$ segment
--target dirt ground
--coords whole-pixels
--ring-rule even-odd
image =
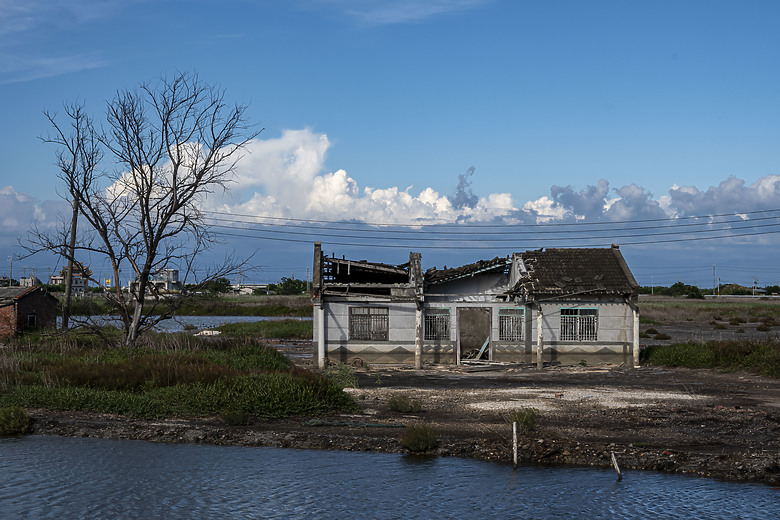
[[[429,424],[439,435],[438,455],[466,457],[512,463],[512,432],[504,417],[508,412],[523,407],[535,407],[541,414],[535,430],[519,438],[519,463],[612,467],[611,453],[615,454],[620,470],[659,470],[780,485],[780,381],[744,373],[650,367],[632,368],[616,366],[548,366],[540,371],[530,366],[429,366],[422,370],[399,366],[358,367],[359,388],[348,390],[362,406],[362,414],[260,421],[248,426],[228,427],[221,419],[142,421],[113,416],[33,411],[36,433],[177,442],[392,452],[403,452],[399,439],[404,427],[414,424]],[[399,393],[421,403],[421,411],[412,415],[391,411],[387,401]],[[300,364],[310,364],[310,345],[305,342],[279,347]]]

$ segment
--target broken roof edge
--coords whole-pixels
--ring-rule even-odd
[[[497,257],[487,260],[479,260],[473,263],[451,268],[439,269],[432,267],[425,271],[425,282],[433,285],[448,282],[499,269],[503,269],[512,264],[511,255],[510,258],[501,257]],[[429,278],[433,276],[433,280]],[[438,277],[434,276],[438,274]]]
[[[616,258],[628,281],[634,290],[634,292],[638,291],[640,286],[635,279],[623,256],[618,244],[612,243],[612,250]]]
[[[356,260],[343,258],[339,258],[323,256],[323,262],[334,264],[357,266],[363,268],[374,269],[386,272],[390,271],[399,274],[408,274],[409,263],[408,261],[402,264],[396,265],[377,262],[370,262],[366,260]]]

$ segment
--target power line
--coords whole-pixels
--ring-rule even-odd
[[[450,221],[441,220],[437,223],[431,219],[427,221],[411,222],[404,224],[394,224],[360,221],[311,219],[287,217],[280,217],[265,215],[256,215],[214,211],[203,211],[207,214],[224,215],[234,217],[246,217],[256,219],[263,219],[275,221],[331,224],[354,225],[363,225],[384,227],[391,226],[416,227],[422,226],[453,227],[488,227],[492,228],[501,227],[515,227],[519,226],[528,227],[565,227],[570,226],[579,227],[592,225],[594,226],[651,222],[678,222],[684,220],[710,219],[724,217],[738,217],[763,214],[775,212],[780,212],[780,208],[749,211],[741,211],[708,215],[643,219],[634,219],[594,222],[586,222],[582,221],[561,223],[536,223],[528,224],[524,223],[510,224],[487,223],[483,224],[477,223],[454,223]],[[512,218],[509,214],[503,216]]]

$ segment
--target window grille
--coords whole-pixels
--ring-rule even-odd
[[[598,317],[598,309],[561,308],[560,312],[561,324],[561,340],[566,341],[597,341]]]
[[[523,340],[524,334],[524,309],[499,309],[499,340],[504,341],[519,341]]]
[[[388,308],[384,307],[351,307],[349,310],[349,337],[353,340],[362,340],[387,341],[389,336],[389,315]]]
[[[424,340],[450,340],[450,313],[448,309],[429,309],[425,311],[424,322]]]

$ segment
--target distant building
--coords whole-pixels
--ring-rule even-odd
[[[71,284],[71,289],[72,293],[83,293],[89,290],[89,277],[93,275],[91,269],[80,264],[76,264],[73,268],[73,274]],[[59,275],[53,275],[49,277],[49,285],[65,285],[65,281],[67,274],[67,267],[63,267],[60,271]]]
[[[245,295],[254,294],[255,290],[259,289],[263,292],[267,292],[268,286],[270,284],[257,284],[244,283],[238,284],[232,286],[233,291],[238,294]]]
[[[50,295],[42,286],[28,288],[24,287],[8,287],[0,288],[0,338],[20,333],[31,328],[54,328],[56,324],[56,312],[57,299]]]
[[[42,281],[35,276],[30,276],[28,277],[26,276],[19,279],[19,285],[22,287],[33,287],[42,284]]]
[[[183,290],[183,285],[179,280],[179,271],[176,269],[163,269],[150,276],[149,281],[149,286],[160,292],[179,292]],[[134,291],[137,285],[137,281],[131,281],[129,284],[130,292]]]

